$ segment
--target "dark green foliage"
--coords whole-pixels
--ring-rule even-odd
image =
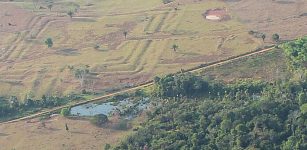
[[[307,67],[307,37],[305,37],[297,40],[286,43],[282,45],[282,49],[283,48],[288,59],[292,66],[295,68]]]
[[[52,96],[48,97],[44,95],[41,99],[36,100],[30,99],[25,99],[23,103],[18,100],[17,99],[17,98],[13,96],[9,98],[0,98],[0,120],[5,120],[15,118],[19,116],[22,116],[36,112],[44,108],[51,108],[59,106],[62,106],[73,100],[80,100],[81,98],[75,95],[72,95],[64,97],[56,97]]]
[[[67,12],[67,15],[71,18],[72,18],[74,14],[75,13],[71,10]]]
[[[205,93],[203,92],[208,91],[209,86],[208,83],[201,78],[193,75],[189,73],[180,73],[182,74],[172,75],[168,75],[162,78],[156,77],[154,80],[156,84],[155,91],[156,91],[156,95],[164,97],[178,97],[187,96],[189,97],[194,96],[198,94]]]
[[[91,123],[92,123],[97,126],[101,126],[107,122],[108,122],[108,117],[106,115],[102,114],[100,114],[93,116],[91,119]]]
[[[65,117],[69,115],[70,115],[70,108],[62,108],[61,111],[61,115]]]
[[[53,46],[53,42],[52,38],[47,38],[45,41],[45,43],[49,49],[50,48]]]
[[[174,44],[173,43],[172,48],[176,53],[176,50],[180,47],[178,45]]]
[[[105,144],[104,150],[110,150],[111,149],[111,145],[109,144]]]
[[[201,149],[223,149],[227,150],[234,149],[287,150],[294,149],[299,150],[306,149],[307,144],[307,111],[306,96],[307,86],[306,77],[302,77],[298,80],[293,78],[286,80],[270,83],[262,81],[252,80],[244,80],[229,84],[224,84],[217,82],[204,80],[200,77],[187,73],[172,75],[168,75],[162,78],[158,77],[154,78],[155,85],[155,89],[154,93],[157,97],[153,100],[157,104],[155,109],[148,113],[148,122],[134,134],[130,136],[114,149],[144,149],[148,147],[150,149],[163,149],[167,150],[188,149],[196,150]]]
[[[280,38],[280,36],[276,33],[272,35],[272,40],[276,42],[279,42]]]

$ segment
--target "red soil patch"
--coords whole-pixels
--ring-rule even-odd
[[[220,9],[222,8],[218,8],[214,9],[211,9],[206,11],[203,15],[205,19],[210,20],[222,21],[229,20],[230,18],[230,17],[227,12],[226,8]]]

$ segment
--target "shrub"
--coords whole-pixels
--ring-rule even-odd
[[[62,108],[61,111],[61,115],[65,117],[69,115],[70,115],[70,108]]]
[[[108,117],[106,115],[102,114],[98,114],[94,116],[91,118],[91,123],[97,126],[101,126],[105,123],[108,122]]]

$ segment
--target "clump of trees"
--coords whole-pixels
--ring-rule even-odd
[[[51,96],[47,96],[43,95],[41,99],[35,99],[29,98],[29,97],[22,101],[23,100],[18,100],[17,97],[13,96],[9,98],[0,97],[0,120],[4,120],[11,119],[16,117],[21,116],[38,111],[44,108],[51,108],[59,106],[62,106],[74,100],[78,100],[82,99],[82,98],[76,95],[70,95],[63,97]]]
[[[189,97],[197,95],[204,92],[207,92],[209,87],[208,82],[199,77],[192,75],[194,74],[188,73],[185,74],[181,73],[183,74],[169,75],[168,75],[162,78],[158,77],[155,77],[154,81],[156,86],[155,87],[155,95],[163,97],[178,97],[187,96]]]
[[[284,50],[290,64],[294,69],[306,69],[307,65],[307,37],[304,37],[297,40],[289,42],[286,43],[281,46]]]
[[[277,149],[307,149],[306,135],[307,131],[306,125],[307,115],[300,109],[306,109],[300,107],[307,105],[299,102],[300,97],[298,93],[302,93],[306,94],[307,86],[306,82],[299,82],[285,81],[283,82],[276,82],[273,84],[263,84],[259,82],[234,83],[230,85],[223,85],[223,89],[227,90],[223,93],[217,94],[211,94],[211,97],[205,96],[190,98],[157,98],[153,100],[159,104],[152,112],[148,113],[148,122],[134,134],[130,136],[114,149],[142,149],[147,146],[151,149],[228,149],[248,149],[252,148],[268,150]],[[194,93],[192,90],[188,92]]]

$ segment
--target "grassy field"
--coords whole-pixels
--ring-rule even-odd
[[[46,9],[46,3],[39,3],[35,5],[32,1],[25,1],[4,3],[0,5],[7,8],[2,15],[10,13],[15,17],[6,16],[1,22],[9,21],[16,22],[16,27],[6,26],[1,28],[7,28],[6,36],[2,37],[1,45],[5,53],[1,56],[0,95],[5,96],[15,95],[21,99],[26,97],[39,98],[44,94],[61,96],[84,89],[91,91],[99,92],[116,87],[118,88],[132,85],[146,81],[157,75],[165,74],[192,67],[202,63],[214,61],[253,50],[264,44],[260,41],[248,35],[247,30],[239,21],[235,20],[216,22],[205,20],[202,14],[208,9],[228,7],[225,3],[220,1],[202,1],[198,2],[186,1],[165,5],[159,0],[152,0],[148,1],[138,0],[127,1],[123,0],[89,1],[55,1],[51,10]],[[88,65],[91,75],[87,75],[86,84],[82,88],[78,79],[74,77],[73,70],[68,67],[76,67]],[[48,49],[43,41],[48,37],[52,38],[54,43],[53,47]],[[70,19],[67,15],[67,10],[79,9]],[[18,20],[17,12],[25,12],[24,20]],[[175,53],[172,49],[173,43],[179,46]],[[124,30],[128,32],[127,39],[123,34]],[[19,25],[26,24],[26,26]]]
[[[9,150],[13,149],[20,150],[18,149],[27,150],[40,149],[51,150],[58,149],[56,150],[87,149],[103,149],[106,144],[116,145],[129,134],[133,133],[133,128],[138,127],[145,119],[145,115],[143,115],[130,122],[132,127],[126,130],[120,130],[115,128],[117,123],[116,119],[111,119],[111,121],[105,128],[97,127],[91,124],[88,120],[80,119],[71,119],[65,118],[61,116],[55,116],[49,119],[45,120],[34,119],[24,122],[20,122],[7,125],[0,126],[1,131],[6,131],[0,133],[0,142],[2,150]],[[69,132],[65,130],[65,124],[67,124],[69,128]]]
[[[275,81],[279,79],[283,80],[290,74],[288,70],[287,65],[286,59],[283,53],[283,50],[279,49],[275,49],[272,51],[267,53],[261,54],[246,58],[243,58],[239,60],[234,61],[234,62],[211,68],[200,71],[199,74],[213,79],[225,81],[230,82],[240,79],[240,80],[245,79],[253,79],[269,81]]]

